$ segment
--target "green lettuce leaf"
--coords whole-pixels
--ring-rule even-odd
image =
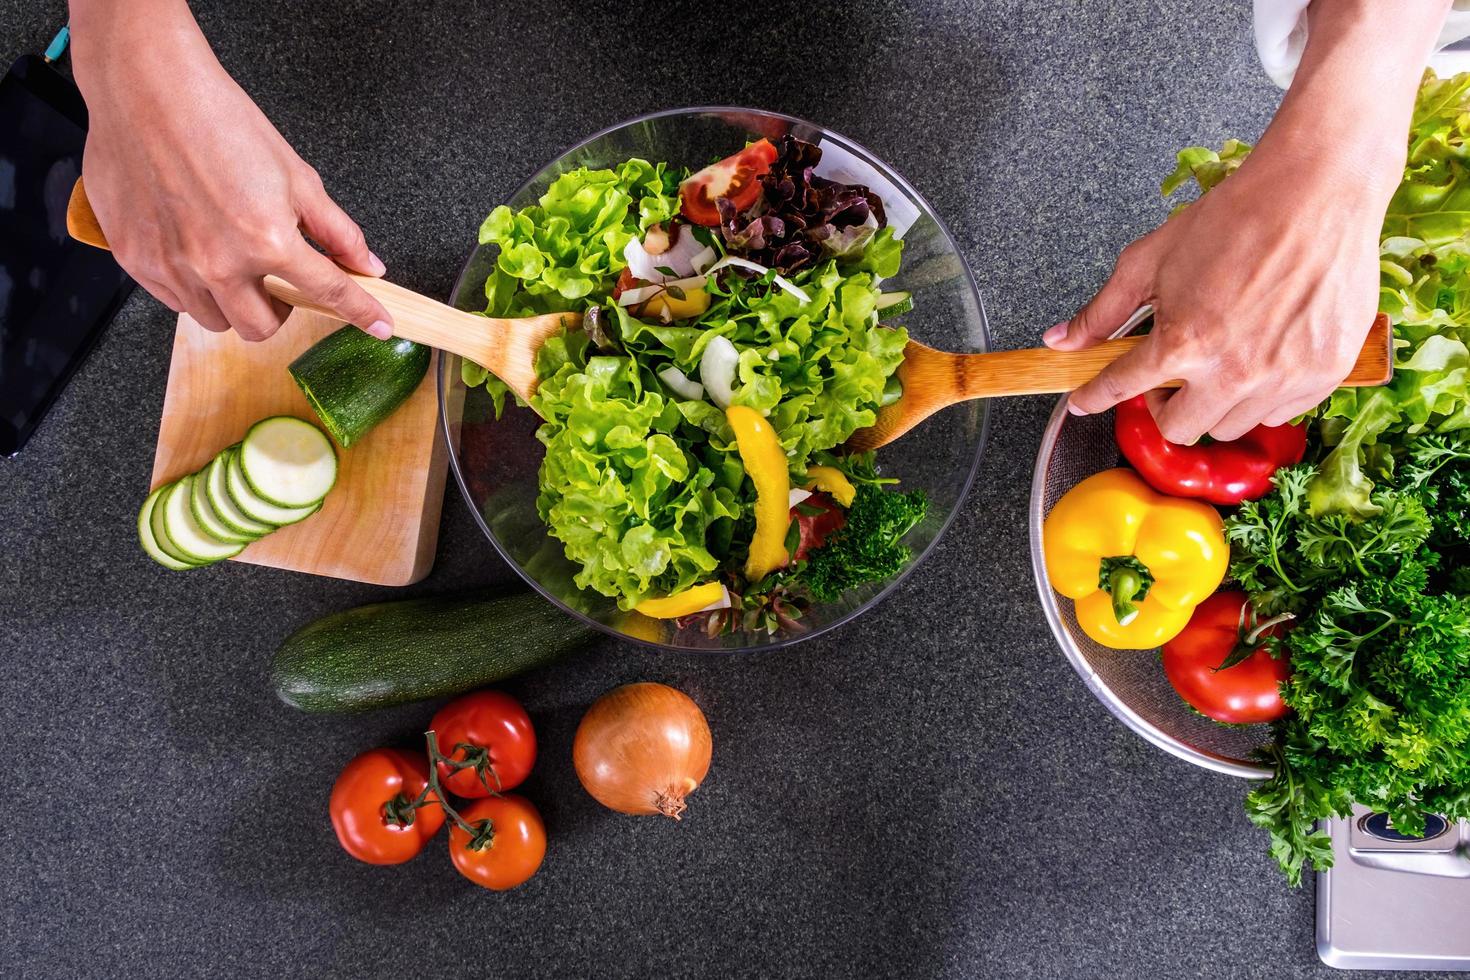
[[[480,227],[479,241],[500,247],[495,267],[486,280],[487,315],[516,316],[581,309],[610,292],[615,278],[625,265],[623,254],[629,240],[655,223],[669,220],[677,210],[677,175],[668,172],[665,166],[635,159],[625,162],[615,170],[579,168],[558,176],[535,205],[514,212],[504,204],[493,210]]]
[[[1196,181],[1203,194],[1218,184],[1237,169],[1251,150],[1250,145],[1236,139],[1227,139],[1218,152],[1205,147],[1189,147],[1177,153],[1175,170],[1161,182],[1161,192],[1166,197],[1170,196],[1192,179]]]
[[[539,386],[532,405],[546,420],[536,435],[547,448],[539,479],[538,511],[571,560],[580,565],[575,584],[618,599],[621,608],[630,609],[645,597],[676,593],[708,579],[719,563],[704,544],[711,522],[740,516],[741,508],[730,488],[714,486],[714,474],[683,449],[674,434],[684,418],[672,402],[644,385],[635,361],[623,356],[587,356],[586,336],[579,333],[550,339],[542,350],[539,367],[550,374]]]
[[[1384,224],[1384,237],[1406,236],[1437,245],[1459,240],[1470,227],[1470,182],[1467,178],[1466,159],[1470,151],[1465,142],[1470,129],[1470,72],[1441,80],[1429,71],[1419,90],[1410,126],[1405,177],[1390,202]]]

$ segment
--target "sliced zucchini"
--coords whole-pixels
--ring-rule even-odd
[[[171,485],[165,485],[153,491],[146,499],[140,509],[137,521],[137,530],[141,546],[147,555],[159,564],[171,570],[180,571],[195,568],[196,564],[173,557],[161,547],[152,527],[152,519],[157,501]]]
[[[240,509],[228,492],[227,483],[228,460],[235,447],[230,447],[219,454],[196,481],[196,486],[203,483],[209,504],[220,521],[237,534],[259,538],[275,529],[275,525],[253,519]]]
[[[164,500],[177,484],[173,483],[164,485],[156,491],[158,495],[149,517],[149,522],[154,541],[162,552],[175,561],[194,566],[206,563],[192,558],[179,548],[170,536],[164,521]]]
[[[242,533],[229,526],[217,513],[209,500],[207,491],[208,475],[218,460],[217,458],[195,474],[191,480],[190,497],[189,503],[193,517],[200,527],[211,537],[223,542],[248,545],[263,535]],[[267,527],[264,533],[268,533],[272,528]]]
[[[195,521],[190,505],[193,476],[184,476],[165,493],[157,505],[163,512],[163,524],[173,545],[190,560],[199,563],[210,563],[232,557],[244,549],[244,545],[236,542],[226,542],[212,537]]]
[[[246,479],[241,466],[240,450],[230,451],[226,473],[226,488],[229,496],[239,509],[253,520],[279,527],[298,522],[316,512],[321,504],[314,504],[305,507],[285,508],[261,499],[253,490]]]
[[[309,507],[322,501],[335,484],[337,472],[337,459],[331,440],[317,427],[300,419],[288,416],[276,416],[257,422],[247,433],[238,452],[239,465],[248,486],[261,501],[285,509]]]
[[[900,315],[910,312],[914,307],[911,293],[907,291],[893,291],[881,293],[876,300],[876,309],[881,319]]]

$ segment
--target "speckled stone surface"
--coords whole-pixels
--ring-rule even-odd
[[[543,871],[512,894],[484,893],[453,873],[440,848],[396,870],[357,865],[337,849],[324,809],[337,768],[360,749],[412,738],[432,713],[422,705],[351,720],[306,718],[276,702],[265,683],[269,656],[286,633],[320,615],[395,592],[230,563],[201,575],[171,575],[147,564],[132,538],[133,513],[149,477],[174,317],[139,291],[21,457],[0,463],[0,793],[0,977],[776,977],[1299,977],[1331,975],[1313,953],[1313,892],[1286,888],[1241,810],[1242,783],[1198,770],[1143,743],[1095,702],[1058,652],[1041,617],[1027,561],[1025,495],[1049,400],[999,404],[979,485],[938,551],[875,613],[836,634],[782,653],[727,657],[657,655],[608,642],[581,659],[510,683],[538,724],[543,755],[525,791],[543,811],[552,839]],[[220,56],[360,223],[400,283],[446,295],[483,214],[564,145],[641,111],[687,104],[751,104],[811,118],[862,141],[904,173],[948,221],[984,289],[999,347],[1027,346],[1097,288],[1118,249],[1164,216],[1156,185],[1180,145],[1260,134],[1278,98],[1253,59],[1247,3],[1088,2],[762,4],[717,14],[705,3],[595,3],[199,2],[198,13]],[[701,702],[715,731],[715,764],[682,825],[602,811],[576,784],[568,749],[581,710],[606,688],[638,678],[671,682]],[[412,595],[510,579],[451,487],[435,571]],[[0,0],[0,55],[41,49],[64,12],[60,0]]]

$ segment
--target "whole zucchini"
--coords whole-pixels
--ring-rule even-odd
[[[336,613],[311,623],[286,639],[274,657],[271,680],[280,699],[309,713],[352,713],[453,694],[493,683],[553,661],[590,643],[595,634],[534,593],[521,590],[383,602]]]
[[[327,429],[343,448],[349,447],[396,410],[415,391],[427,373],[431,358],[431,349],[401,338],[378,340],[355,327],[346,326],[325,337],[295,359],[288,370]]]

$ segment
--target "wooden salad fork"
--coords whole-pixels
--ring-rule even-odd
[[[378,300],[393,317],[395,336],[460,355],[487,369],[524,400],[529,400],[538,384],[534,357],[546,339],[565,330],[581,327],[581,313],[549,314],[523,318],[493,318],[466,312],[381,279],[347,273],[359,285]],[[67,230],[75,240],[107,250],[109,246],[79,179],[73,189],[67,209]],[[287,281],[269,275],[264,280],[266,292],[285,303],[339,320],[333,312],[308,299]]]
[[[880,409],[875,425],[854,432],[845,445],[853,451],[871,451],[892,442],[937,411],[960,402],[981,398],[1071,392],[1096,377],[1104,368],[1145,341],[1143,336],[1129,336],[1106,341],[1086,350],[1065,352],[1043,348],[975,354],[960,354],[938,351],[910,339],[897,374],[904,389],[899,400]],[[1392,377],[1392,333],[1387,316],[1380,313],[1375,319],[1358,358],[1343,386],[1373,386],[1387,383]],[[1171,381],[1161,387],[1179,387],[1181,382]]]

